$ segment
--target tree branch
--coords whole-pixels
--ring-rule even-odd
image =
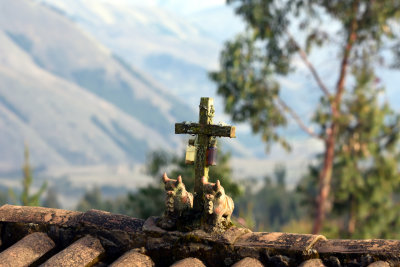
[[[313,77],[324,94],[329,98],[331,95],[329,92],[329,91],[325,85],[322,81],[319,75],[315,69],[313,65],[308,59],[306,52],[302,49],[291,34],[290,32],[286,31],[286,32],[290,39],[296,47],[299,53],[301,58],[307,67],[310,71]]]
[[[353,2],[353,17],[350,26],[348,38],[344,50],[344,54],[340,66],[340,74],[337,82],[335,99],[332,106],[333,108],[333,115],[338,116],[340,112],[339,107],[344,90],[346,76],[349,63],[350,54],[354,44],[357,38],[357,30],[358,24],[357,17],[357,13],[359,9],[359,1],[357,0]]]
[[[294,111],[294,110],[289,107],[280,97],[278,97],[276,98],[278,103],[284,111],[288,112],[291,116],[296,122],[300,127],[300,128],[312,137],[319,139],[324,140],[321,136],[317,135],[311,128],[307,127],[303,121],[301,119]]]

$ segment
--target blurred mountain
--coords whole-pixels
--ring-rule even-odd
[[[197,1],[197,3],[171,0],[151,0],[147,1],[133,0],[77,0],[73,1],[57,0],[32,0],[69,18],[84,31],[89,33],[117,55],[146,73],[165,88],[187,104],[197,110],[199,98],[203,96],[215,97],[216,106],[216,121],[225,121],[229,123],[228,117],[223,114],[223,104],[221,99],[217,97],[215,85],[208,79],[208,71],[217,68],[218,55],[221,48],[221,38],[235,34],[239,20],[231,21],[234,17],[232,9],[224,5],[223,1]],[[239,134],[237,140],[230,140],[225,147],[232,151],[235,156],[247,156],[264,155],[264,149],[259,137],[255,137],[250,134],[243,135]],[[204,15],[215,16],[221,15],[218,27],[218,32],[226,32],[222,37],[206,28],[216,21]],[[258,140],[257,145],[250,147],[246,144],[253,144],[254,140]],[[205,19],[202,26],[200,26],[203,15]],[[191,117],[185,120],[191,120],[197,116]]]
[[[133,65],[148,73],[172,92],[189,103],[197,105],[200,91],[203,96],[213,96],[215,89],[207,78],[207,69],[215,68],[220,47],[220,43],[215,40],[209,33],[185,17],[170,11],[159,3],[151,1],[125,0],[112,1],[84,0],[67,1],[61,0],[37,0],[37,1],[58,12],[67,16],[84,30],[92,35],[112,51],[126,60]],[[169,2],[159,1],[171,7]],[[175,7],[180,6],[175,3]]]
[[[24,141],[30,146],[34,165],[41,166],[87,165],[143,162],[148,150],[156,148],[172,149],[180,143],[178,138],[173,134],[173,123],[196,117],[193,109],[163,89],[148,77],[133,68],[101,44],[78,28],[72,21],[53,8],[49,8],[31,0],[0,0],[0,152],[0,171],[5,172],[21,167]],[[80,1],[70,1],[71,5]]]

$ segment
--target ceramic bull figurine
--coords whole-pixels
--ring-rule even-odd
[[[178,176],[177,179],[170,179],[165,172],[162,178],[164,183],[166,194],[165,202],[166,208],[164,214],[159,222],[157,223],[161,228],[169,230],[174,229],[180,216],[182,216],[183,212],[191,210],[193,207],[193,195],[189,192],[187,192],[181,176]]]
[[[226,218],[226,222],[229,223],[234,207],[234,203],[231,197],[226,195],[224,189],[221,185],[219,180],[215,183],[207,183],[204,177],[202,179],[204,196],[205,198],[204,208],[207,215],[211,215],[213,218],[212,223],[216,224],[221,222],[223,217]]]
[[[193,207],[193,195],[189,192],[187,192],[181,176],[178,176],[176,180],[168,178],[167,174],[165,172],[162,178],[165,186],[166,194],[167,194],[165,204],[166,202],[166,209],[168,213],[178,215],[176,216],[181,216],[182,212],[189,210]]]

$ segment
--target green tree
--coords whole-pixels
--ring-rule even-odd
[[[9,195],[7,191],[8,190],[4,190],[0,189],[0,205],[4,205],[4,204],[8,203],[9,199]]]
[[[54,187],[50,187],[47,191],[47,193],[42,205],[45,207],[54,208],[61,208],[61,206],[58,199],[58,195],[57,191]]]
[[[150,216],[158,216],[162,215],[165,206],[164,201],[165,197],[165,193],[163,187],[159,184],[155,185],[150,185],[146,187],[141,188],[136,192],[129,193],[126,205],[127,211],[126,209],[127,214],[135,217],[144,219]]]
[[[336,157],[334,164],[334,177],[338,177],[333,181],[333,211],[344,222],[341,231],[343,237],[370,238],[399,238],[400,224],[400,203],[396,194],[400,188],[400,176],[398,164],[400,158],[399,147],[400,131],[400,116],[394,113],[387,103],[379,104],[379,95],[384,89],[378,85],[377,78],[369,64],[368,55],[364,52],[364,58],[354,67],[353,72],[356,81],[354,89],[345,99],[343,105],[343,115],[339,125],[337,145],[335,149]]]
[[[255,190],[247,190],[244,196],[237,201],[237,208],[239,211],[239,217],[245,217],[249,215],[246,212],[250,210],[252,218],[254,221],[254,228],[260,231],[280,231],[284,225],[288,224],[290,221],[299,219],[303,214],[299,201],[299,195],[298,193],[288,189],[286,185],[286,168],[282,165],[279,164],[275,166],[274,175],[274,181],[269,176],[265,177],[263,186],[259,191],[251,192]],[[254,184],[249,187],[254,189]]]
[[[86,211],[92,209],[104,210],[109,211],[103,201],[102,195],[99,187],[95,186],[94,188],[90,190],[86,190],[85,194],[83,196],[78,203],[76,209],[79,211]]]
[[[399,238],[400,214],[398,194],[400,183],[400,176],[398,164],[400,154],[399,147],[399,138],[400,116],[392,111],[388,104],[380,101],[379,95],[384,91],[368,62],[368,55],[364,53],[363,57],[353,68],[353,75],[355,79],[355,86],[344,97],[342,116],[339,125],[339,133],[335,148],[335,159],[333,168],[332,199],[332,213],[329,220],[338,222],[337,226],[327,225],[324,229],[324,233],[335,233],[345,238]],[[309,208],[317,191],[315,184],[318,175],[316,166],[310,166],[310,173],[302,179],[297,188],[303,195],[303,203]],[[327,117],[321,109],[317,114],[316,119],[321,120]]]
[[[18,203],[25,206],[40,206],[40,202],[41,198],[47,187],[47,182],[44,182],[40,188],[36,193],[32,194],[30,193],[33,181],[33,176],[29,158],[29,149],[27,145],[25,145],[24,154],[24,163],[22,169],[23,173],[22,186],[22,191],[18,200],[15,193],[11,188],[9,191],[10,197],[14,203]]]
[[[101,191],[99,187],[96,186],[91,189],[86,191],[85,193],[78,203],[76,209],[79,211],[87,211],[91,209],[103,210],[115,213],[121,213],[126,214],[126,196],[118,197],[115,199],[104,199],[102,195]]]
[[[373,67],[378,65],[380,53],[390,45],[395,55],[400,55],[400,34],[392,29],[397,26],[400,14],[400,3],[396,1],[380,1],[358,0],[341,1],[337,0],[288,0],[284,1],[272,0],[227,0],[236,7],[236,13],[243,17],[247,25],[246,32],[238,36],[235,40],[227,42],[221,54],[220,65],[221,70],[210,74],[211,78],[218,84],[218,94],[224,98],[226,111],[231,114],[233,121],[249,121],[254,132],[261,134],[268,147],[274,142],[278,142],[288,149],[288,144],[281,134],[280,128],[286,125],[289,115],[308,135],[322,140],[324,144],[323,162],[319,171],[319,184],[313,232],[318,233],[321,229],[329,204],[329,199],[336,144],[340,134],[340,123],[343,118],[343,96],[348,88],[350,74],[349,69],[362,57],[360,51],[365,51],[372,56],[368,59]],[[321,104],[326,112],[325,123],[320,124],[317,132],[312,130],[281,97],[280,77],[295,73],[297,68],[293,61],[294,56],[299,56],[315,81],[321,95]],[[335,55],[335,60],[339,60],[336,83],[330,87],[322,80],[316,68],[310,60],[310,55],[319,47],[319,52],[336,47],[339,55]],[[330,25],[335,25],[338,30],[333,32],[324,27],[324,21],[328,21]],[[290,32],[296,29],[296,38]],[[298,37],[304,37],[303,41]]]
[[[164,210],[164,201],[165,197],[164,186],[161,181],[162,173],[167,172],[169,177],[175,179],[180,175],[181,175],[187,190],[193,192],[194,186],[194,169],[192,165],[186,165],[184,157],[162,151],[155,151],[150,153],[147,161],[146,172],[155,179],[156,184],[140,189],[136,192],[129,193],[126,207],[127,209],[127,214],[140,218],[146,218],[152,215],[161,215]],[[228,153],[219,152],[219,157],[217,165],[211,167],[209,172],[210,182],[214,182],[219,179],[227,194],[234,198],[238,197],[241,193],[239,185],[232,180],[232,170],[229,164],[230,154]]]
[[[291,221],[299,218],[301,211],[298,201],[298,195],[290,190],[287,189],[286,184],[286,168],[282,165],[276,165],[274,173],[275,179],[275,183],[271,182],[271,177],[266,177],[264,186],[255,196],[255,218],[258,223],[264,223],[264,227],[268,227],[268,231],[278,231],[285,225]]]

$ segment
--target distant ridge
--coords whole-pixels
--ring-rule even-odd
[[[163,148],[169,150],[181,143],[173,132],[173,122],[187,120],[195,116],[194,110],[153,82],[82,31],[59,10],[50,9],[33,1],[25,0],[6,0],[0,2],[0,42],[2,49],[0,56],[0,150],[8,153],[0,153],[0,172],[20,168],[22,160],[23,143],[27,142],[31,149],[33,162],[37,166],[138,163],[144,162],[148,150]]]

